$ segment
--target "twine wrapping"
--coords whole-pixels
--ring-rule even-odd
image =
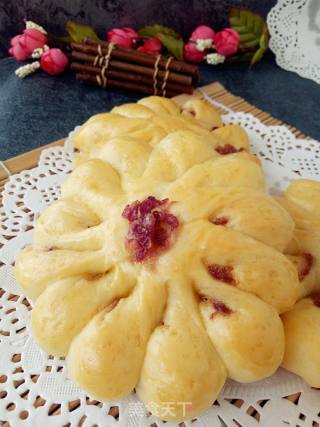
[[[161,88],[162,92],[162,95],[165,96],[166,94],[166,87],[168,79],[170,72],[169,68],[170,64],[173,59],[173,57],[169,57],[166,63],[165,67],[165,71],[164,80]]]
[[[154,65],[154,70],[153,79],[154,83],[153,85],[154,91],[154,95],[157,95],[157,82],[158,84],[157,78],[159,70],[159,67],[158,67],[161,57],[161,55],[158,55],[156,58]]]
[[[101,74],[96,76],[96,81],[97,79],[98,84],[104,88],[106,88],[107,84],[107,80],[106,72],[109,66],[112,50],[113,50],[115,46],[113,43],[109,43],[108,48],[107,54],[105,55],[102,54],[102,50],[101,45],[98,45],[98,54],[95,59],[94,61],[94,65],[100,64],[98,65],[100,66],[104,65],[103,66],[101,70]]]

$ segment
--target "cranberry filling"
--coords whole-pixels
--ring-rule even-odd
[[[220,301],[216,300],[212,298],[206,297],[208,296],[201,295],[200,297],[201,301],[205,302],[209,302],[211,304],[215,311],[210,315],[210,319],[213,319],[216,315],[220,315],[219,314],[224,316],[229,315],[234,312],[227,306],[227,305]]]
[[[50,247],[43,251],[47,252],[51,252],[54,251],[58,249],[58,248],[53,246],[51,247]]]
[[[191,116],[196,117],[196,113],[194,109],[183,109],[182,107],[181,112],[187,111],[186,112],[190,114]]]
[[[216,225],[220,225],[224,226],[228,224],[229,219],[226,217],[217,217],[212,220],[212,223]]]
[[[173,215],[168,212],[169,199],[159,200],[152,196],[142,201],[136,201],[131,204],[126,206],[122,214],[123,217],[129,221],[129,229],[127,237],[127,243],[129,250],[132,254],[135,261],[141,262],[148,257],[168,248],[171,234],[179,225],[178,219]]]
[[[207,267],[209,273],[214,279],[230,284],[234,285],[237,283],[233,276],[233,267],[231,266],[215,264],[212,264]]]
[[[118,304],[120,300],[119,299],[118,297],[117,299],[115,299],[111,302],[107,308],[107,311],[108,313],[112,311]]]
[[[313,256],[311,255],[312,254],[306,253],[302,255],[298,264],[298,272],[299,280],[301,281],[309,274],[313,264]]]
[[[313,293],[315,294],[311,294],[311,298],[315,306],[320,307],[320,293]]]
[[[215,151],[219,153],[221,155],[226,155],[240,152],[244,151],[244,148],[242,147],[238,149],[232,145],[230,144],[226,144],[224,145],[220,145],[215,148]]]

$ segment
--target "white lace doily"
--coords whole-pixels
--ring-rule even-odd
[[[32,240],[33,225],[44,208],[59,197],[59,186],[70,170],[73,152],[69,137],[64,147],[48,148],[42,152],[38,167],[11,176],[3,191],[3,206],[0,210],[1,223],[0,245],[0,421],[8,421],[12,427],[48,427],[77,426],[120,427],[179,426],[174,423],[164,423],[147,413],[144,406],[134,394],[119,402],[110,404],[94,401],[68,379],[64,360],[46,355],[35,343],[30,333],[30,305],[19,289],[13,274],[13,264],[17,252]],[[195,420],[183,423],[188,427],[203,427],[238,426],[247,427],[262,426],[275,427],[286,426],[299,427],[314,426],[313,422],[320,423],[319,410],[320,392],[305,385],[299,377],[280,369],[277,374],[269,379],[249,385],[242,385],[232,381],[227,382],[219,399],[208,411]],[[268,191],[278,193],[287,186],[289,181],[300,176],[318,180],[320,173],[319,169],[320,143],[310,140],[299,140],[285,126],[266,126],[250,114],[236,113],[224,107],[224,123],[240,123],[248,132],[253,150],[261,159],[266,173]],[[285,397],[296,393],[295,397],[288,401]]]
[[[287,70],[296,72],[303,77],[311,79],[320,84],[320,0],[278,0],[276,6],[269,12],[267,20],[270,36],[270,48],[275,53],[277,64]]]

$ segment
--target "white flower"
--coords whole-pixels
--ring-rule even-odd
[[[217,53],[213,53],[206,55],[206,61],[208,64],[215,65],[222,63],[225,61],[225,56],[221,55]]]
[[[42,48],[38,48],[34,49],[34,51],[32,53],[31,57],[35,59],[37,59],[41,57],[43,53],[47,51],[48,49],[49,51],[49,46],[45,44]]]
[[[32,21],[27,21],[25,22],[26,28],[27,29],[35,29],[46,35],[47,33],[45,29],[41,26],[37,24]]]
[[[38,61],[33,62],[33,63],[22,66],[15,70],[15,74],[20,78],[24,78],[34,72],[39,68],[40,68],[40,64],[39,61]]]
[[[207,49],[211,48],[213,45],[213,40],[211,39],[197,39],[196,42],[196,49],[199,51],[205,51]]]

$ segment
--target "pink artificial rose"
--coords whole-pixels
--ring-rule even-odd
[[[42,48],[47,41],[47,36],[39,31],[35,29],[29,28],[30,29],[25,29],[23,33],[24,37],[24,41],[31,54],[35,49],[39,48]]]
[[[133,39],[139,38],[140,37],[138,33],[134,30],[130,28],[126,27],[122,27],[124,28],[117,28],[113,29],[107,33],[107,37],[108,41],[127,48],[131,48],[132,46]]]
[[[239,46],[240,38],[239,34],[231,28],[228,28],[215,34],[214,40],[215,48],[218,54],[225,56],[229,56],[233,54],[237,51]]]
[[[32,53],[36,48],[41,48],[47,41],[47,37],[39,31],[35,29],[25,29],[23,34],[15,36],[11,41],[11,47],[9,50],[9,54],[13,56],[16,60],[21,61],[26,60]]]
[[[213,39],[215,35],[215,33],[213,29],[208,26],[204,25],[200,25],[202,26],[199,26],[193,31],[191,35],[190,40],[194,41],[194,42],[199,39]]]
[[[27,48],[24,42],[24,37],[21,33],[21,35],[18,35],[11,39],[11,46],[9,49],[9,54],[14,57],[17,61],[23,61],[27,59],[30,55],[30,51]]]
[[[186,60],[193,63],[199,63],[203,61],[206,54],[205,53],[198,50],[197,51],[196,44],[192,42],[188,42],[190,43],[185,44],[184,49],[184,56],[185,60]]]
[[[154,37],[149,39],[144,42],[143,46],[140,46],[137,50],[145,53],[150,54],[156,55],[160,53],[162,47],[161,42],[156,38]]]
[[[62,73],[68,65],[69,62],[67,57],[60,49],[56,48],[52,48],[48,50],[41,56],[40,63],[41,68],[49,74],[54,75],[56,75]]]

